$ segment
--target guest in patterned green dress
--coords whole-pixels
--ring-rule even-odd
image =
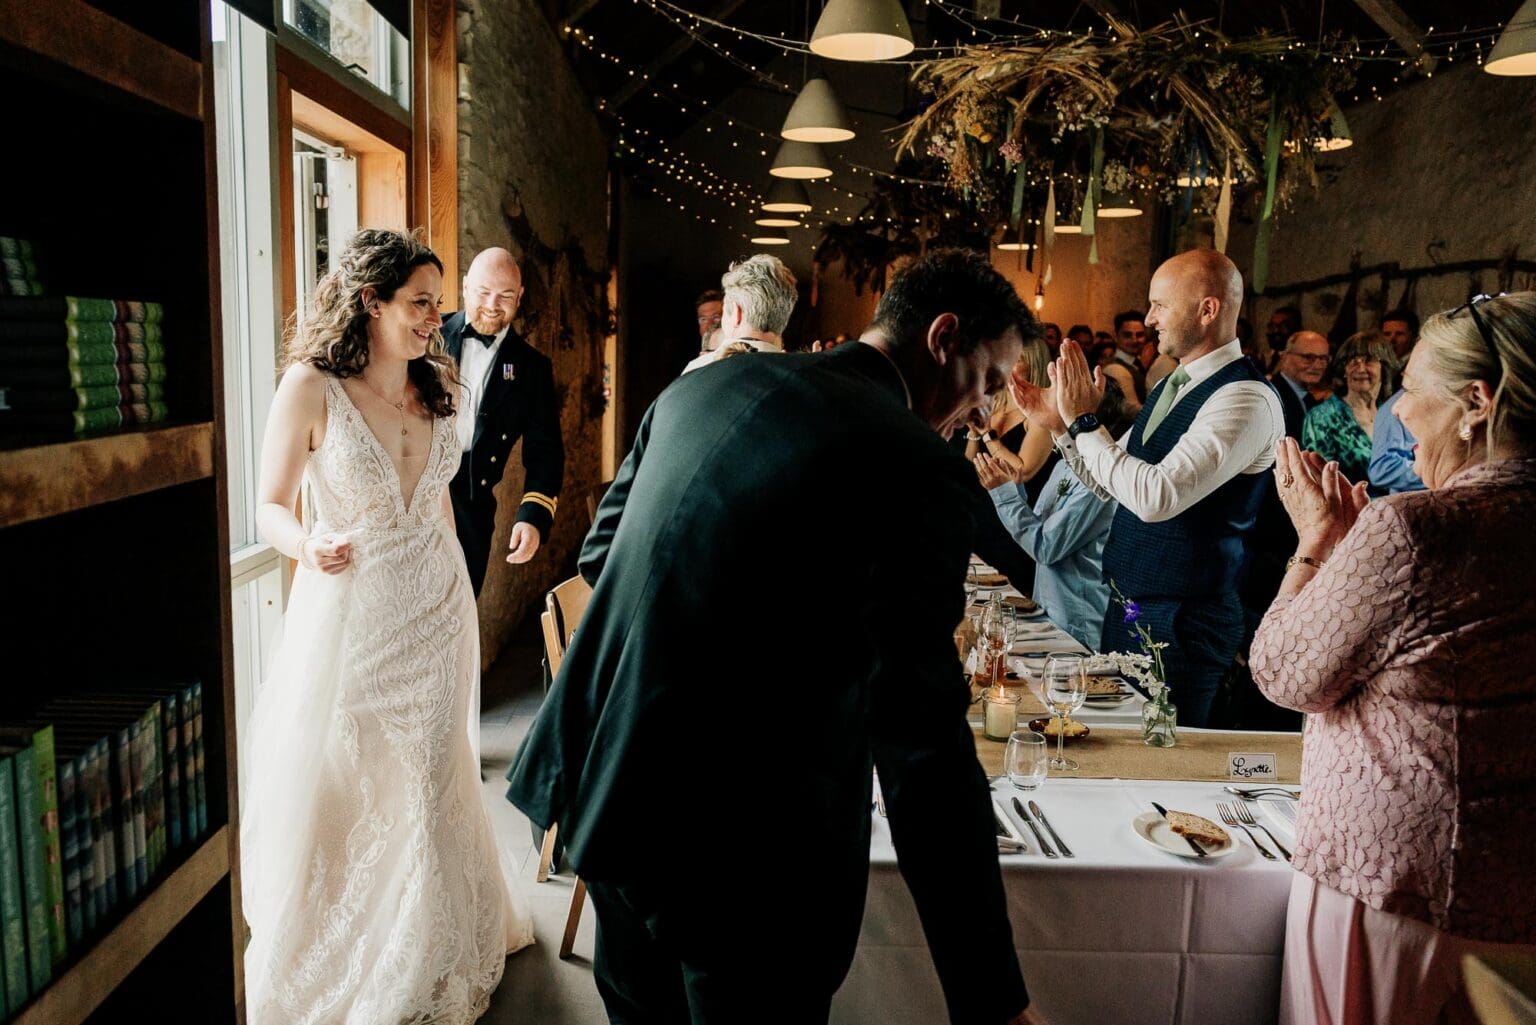
[[[1391,345],[1379,331],[1368,331],[1354,334],[1341,346],[1332,364],[1334,394],[1306,413],[1302,433],[1302,447],[1316,453],[1326,461],[1337,461],[1343,474],[1353,483],[1369,480],[1367,470],[1371,454],[1374,423],[1377,407],[1394,392],[1400,364]]]

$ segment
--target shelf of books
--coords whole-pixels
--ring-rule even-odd
[[[25,144],[0,163],[0,589],[0,644],[11,670],[0,693],[0,1022],[97,1025],[126,1020],[239,1024],[239,957],[243,930],[232,868],[236,854],[227,491],[223,461],[214,154],[207,0],[0,0],[0,93],[15,97],[7,128]]]

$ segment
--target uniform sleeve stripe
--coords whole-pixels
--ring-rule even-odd
[[[537,492],[526,492],[522,499],[522,503],[532,503],[547,509],[550,514],[554,515],[556,511],[557,499],[542,494]]]

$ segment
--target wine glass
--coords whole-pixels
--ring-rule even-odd
[[[1016,730],[1010,735],[1005,753],[1004,770],[1015,788],[1032,791],[1042,785],[1048,774],[1048,750],[1046,740],[1043,736],[1030,730]]]
[[[1064,757],[1063,748],[1069,715],[1083,705],[1088,690],[1084,659],[1080,653],[1052,652],[1047,657],[1042,676],[1042,693],[1058,724],[1057,755],[1048,763],[1053,770],[1078,769],[1076,761]]]

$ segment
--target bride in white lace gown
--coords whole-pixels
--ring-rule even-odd
[[[532,942],[530,917],[512,902],[481,798],[477,751],[479,658],[476,610],[446,491],[460,459],[452,414],[451,363],[441,356],[438,309],[442,267],[425,245],[395,232],[365,230],[351,240],[338,269],[321,282],[273,404],[264,447],[258,523],[267,540],[300,563],[279,644],[243,743],[241,890],[251,937],[244,959],[250,1025],[465,1025],[480,1017],[501,977],[506,954]],[[305,531],[292,511],[306,469],[319,518],[315,530]]]

